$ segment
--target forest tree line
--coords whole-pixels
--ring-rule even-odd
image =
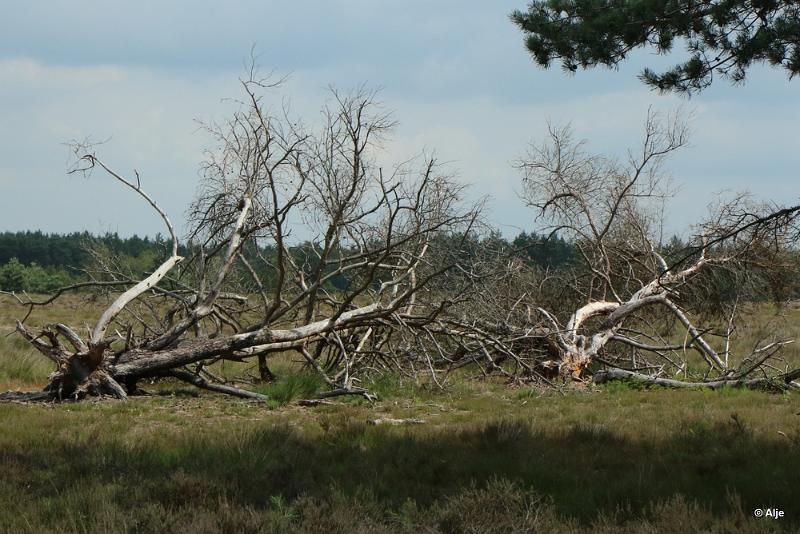
[[[168,253],[168,244],[162,235],[121,237],[118,233],[92,234],[88,232],[76,232],[67,234],[49,233],[38,231],[0,232],[0,290],[42,293],[87,279],[96,269],[99,260],[112,258],[121,272],[135,276],[140,276],[154,269]],[[557,236],[547,236],[532,232],[522,232],[510,241],[496,232],[482,238],[475,237],[466,242],[452,243],[464,253],[473,253],[488,247],[497,254],[503,254],[543,268],[556,268],[567,264],[575,258],[574,246]],[[245,248],[245,253],[269,280],[269,259],[275,252],[272,247],[249,244]],[[297,262],[310,270],[316,268],[315,242],[306,241],[290,247]],[[344,287],[348,282],[344,277],[331,280],[332,287]],[[190,243],[181,247],[180,253],[187,256]]]
[[[98,263],[112,261],[121,276],[141,277],[155,269],[169,253],[167,240],[159,233],[154,237],[136,235],[124,237],[115,232],[96,235],[86,232],[63,234],[34,231],[0,232],[0,290],[44,293],[95,277],[102,269]],[[451,249],[452,254],[473,256],[489,254],[510,261],[519,261],[529,266],[551,271],[568,268],[578,262],[578,247],[559,236],[524,231],[510,240],[496,231],[483,236],[472,236],[466,239],[441,236],[440,248]],[[274,247],[247,243],[243,251],[270,287],[272,281],[270,261],[275,255]],[[310,273],[318,267],[316,251],[320,245],[309,240],[289,247],[295,261]],[[667,258],[678,260],[687,249],[687,244],[679,236],[674,236],[662,245],[661,253]],[[778,286],[774,290],[788,298],[797,298],[800,293],[800,282],[784,276],[774,282]],[[346,289],[350,281],[344,275],[333,277],[329,283],[330,289]],[[180,247],[180,254],[189,256],[193,246],[191,242]],[[791,262],[800,264],[800,257]],[[241,279],[248,277],[242,272]]]

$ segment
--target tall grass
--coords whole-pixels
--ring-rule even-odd
[[[795,475],[800,469],[800,429],[794,403],[786,397],[749,392],[733,395],[700,392],[626,391],[573,397],[513,398],[476,396],[406,407],[390,402],[373,407],[344,404],[312,411],[289,408],[270,412],[251,403],[211,399],[149,399],[117,403],[66,405],[54,407],[0,406],[0,463],[3,473],[0,496],[0,531],[133,532],[175,531],[282,532],[624,532],[767,531],[796,529],[800,524],[794,508],[800,497]],[[376,411],[393,416],[415,415],[429,422],[424,425],[396,428],[368,426]],[[780,507],[790,515],[778,522],[750,517],[755,508]]]
[[[24,340],[17,336],[9,337],[3,335],[0,339],[0,388],[8,389],[14,387],[35,387],[45,383],[48,376],[53,370],[53,364],[34,349]]]
[[[276,406],[283,406],[295,400],[303,398],[313,398],[317,393],[323,389],[324,383],[319,375],[309,371],[294,369],[288,370],[284,368],[282,373],[278,375],[278,379],[274,382],[257,386],[251,389],[257,392],[266,395]]]

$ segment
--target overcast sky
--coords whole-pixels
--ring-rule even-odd
[[[670,206],[672,231],[681,231],[702,217],[716,192],[750,190],[759,198],[790,202],[800,199],[800,116],[799,83],[767,67],[754,69],[744,87],[731,87],[723,80],[693,99],[656,95],[635,78],[643,65],[669,65],[669,60],[642,51],[616,72],[602,69],[567,76],[558,68],[545,71],[535,66],[523,48],[522,36],[508,20],[510,10],[525,7],[526,0],[466,0],[184,1],[1,0],[0,25],[0,230],[80,231],[152,234],[162,230],[159,220],[131,194],[98,173],[89,179],[66,175],[68,151],[62,143],[77,138],[109,139],[97,152],[121,172],[139,171],[144,185],[182,228],[183,213],[196,188],[198,163],[209,140],[194,121],[224,118],[231,105],[222,99],[238,96],[237,80],[254,44],[262,67],[291,75],[282,92],[291,98],[293,110],[313,122],[326,98],[329,83],[344,90],[362,83],[383,87],[380,98],[400,122],[386,156],[400,159],[425,149],[432,150],[472,189],[474,196],[491,195],[489,219],[508,236],[534,227],[533,215],[517,197],[520,177],[511,165],[531,142],[541,142],[548,120],[558,125],[571,123],[578,137],[587,139],[593,151],[620,154],[638,144],[648,107],[669,113],[681,106],[694,111],[692,143],[667,164],[680,191]]]

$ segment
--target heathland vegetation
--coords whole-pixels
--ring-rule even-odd
[[[794,394],[731,389],[712,391],[682,391],[622,382],[580,388],[550,389],[495,377],[487,380],[477,369],[453,373],[442,386],[401,376],[369,378],[364,385],[378,396],[375,402],[350,395],[308,407],[301,400],[313,399],[327,386],[307,370],[302,360],[288,354],[276,356],[272,366],[277,381],[259,385],[257,368],[234,362],[217,362],[212,372],[233,376],[270,397],[269,403],[245,401],[198,391],[174,380],[151,381],[141,387],[150,394],[119,402],[48,404],[4,404],[0,410],[0,465],[4,466],[0,495],[0,532],[158,532],[184,530],[198,532],[757,532],[794,531],[799,525],[795,509],[800,497],[795,474],[800,467],[800,407]],[[17,336],[0,338],[0,389],[34,389],[44,387],[53,368]],[[96,320],[85,298],[70,297],[49,308],[36,310],[29,320],[35,325],[64,321],[77,327]],[[763,308],[748,317],[741,343],[752,344],[778,321],[796,336],[800,312],[789,306],[781,310]],[[19,308],[5,297],[0,306],[0,328],[11,332]],[[756,519],[753,510],[773,507],[787,512],[781,520]],[[380,419],[419,420],[425,423],[396,426],[371,424]],[[799,351],[789,350],[785,356],[800,364]]]

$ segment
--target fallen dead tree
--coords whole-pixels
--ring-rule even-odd
[[[791,342],[773,331],[772,338],[761,338],[748,353],[735,353],[732,343],[742,320],[740,300],[772,298],[770,280],[795,277],[794,265],[785,258],[798,237],[796,223],[800,209],[755,205],[742,195],[718,206],[708,221],[695,227],[695,237],[687,246],[671,250],[662,243],[664,203],[671,193],[660,166],[666,157],[687,143],[687,127],[675,117],[663,121],[655,114],[648,115],[642,147],[630,151],[625,162],[585,153],[582,143],[573,141],[569,129],[551,129],[549,141],[534,149],[519,165],[524,175],[523,197],[550,229],[575,245],[576,257],[569,267],[553,271],[528,267],[511,255],[498,254],[484,269],[494,272],[489,281],[476,288],[478,295],[459,320],[439,321],[439,330],[461,338],[461,361],[482,365],[485,373],[506,376],[509,380],[534,379],[550,384],[562,380],[582,382],[634,378],[643,382],[678,387],[761,386],[771,384],[799,388],[797,371],[776,367],[781,348]]]
[[[261,380],[271,380],[268,357],[281,353],[293,353],[323,378],[329,389],[319,396],[325,398],[346,394],[370,395],[359,383],[358,371],[370,365],[391,365],[407,347],[395,341],[399,333],[414,335],[459,300],[466,287],[449,286],[447,294],[428,290],[457,264],[457,259],[435,248],[437,235],[456,241],[469,232],[478,215],[478,207],[463,205],[460,186],[447,176],[433,158],[418,158],[387,172],[377,166],[374,155],[395,122],[374,100],[374,93],[362,89],[345,96],[334,91],[321,127],[315,133],[305,130],[281,108],[274,115],[262,101],[263,89],[274,87],[252,75],[242,82],[245,98],[230,122],[207,127],[219,146],[208,154],[199,191],[190,211],[190,232],[182,247],[169,217],[145,191],[138,173],[131,179],[111,167],[87,144],[75,143],[76,174],[103,173],[134,192],[162,218],[171,240],[171,250],[158,267],[141,280],[117,267],[111,259],[99,257],[92,281],[80,287],[122,287],[85,337],[67,324],[48,325],[35,331],[20,320],[16,331],[57,367],[43,393],[6,393],[8,400],[57,400],[101,396],[124,398],[135,392],[142,379],[171,377],[208,390],[249,399],[265,398],[217,376],[209,367],[221,360],[256,361]],[[53,301],[13,296],[29,310]],[[304,244],[291,236],[299,231],[312,237]]]
[[[603,369],[593,374],[593,382],[599,384],[616,380],[629,380],[646,385],[659,386],[673,388],[703,388],[707,389],[732,388],[739,388],[773,390],[781,391],[792,387],[792,381],[787,379],[786,376],[773,378],[723,378],[712,380],[691,382],[649,375],[622,369]]]

